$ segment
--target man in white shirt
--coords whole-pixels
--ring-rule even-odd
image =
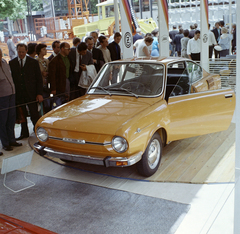
[[[195,61],[200,61],[200,50],[201,52],[200,45],[200,31],[198,30],[196,30],[194,34],[194,37],[188,41],[187,48],[187,54],[189,58]]]
[[[210,29],[210,24],[208,24],[209,26],[209,36],[208,40],[209,46],[209,58],[212,58],[213,52],[214,45],[215,47],[217,44],[214,34]]]

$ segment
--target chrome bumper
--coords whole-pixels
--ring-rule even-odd
[[[84,155],[72,154],[61,152],[55,150],[47,147],[42,146],[37,142],[33,145],[36,150],[41,156],[45,155],[71,161],[84,163],[97,165],[101,165],[107,167],[123,167],[130,166],[136,163],[141,160],[143,152],[139,152],[129,157],[130,158],[124,157],[115,157],[107,156],[104,158],[99,158],[91,156]]]

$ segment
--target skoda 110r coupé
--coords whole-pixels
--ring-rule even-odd
[[[36,151],[41,155],[46,155],[64,160],[100,165],[107,167],[123,167],[137,164],[137,171],[144,176],[151,176],[156,172],[160,164],[163,147],[172,141],[225,130],[230,126],[235,106],[235,95],[232,89],[222,89],[220,76],[207,73],[197,64],[191,60],[180,58],[151,58],[145,59],[130,59],[108,63],[102,68],[84,96],[63,105],[44,115],[35,126],[36,135],[39,141],[34,144]]]

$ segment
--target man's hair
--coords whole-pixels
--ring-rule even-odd
[[[37,45],[36,48],[36,54],[39,55],[40,53],[42,48],[46,48],[48,46],[45,44],[41,43]]]
[[[176,29],[178,27],[175,25],[173,25],[173,29]]]
[[[68,44],[66,42],[62,42],[60,45],[60,50],[66,46],[64,45]]]
[[[18,49],[18,47],[25,47],[26,50],[28,50],[28,46],[26,44],[22,43],[18,43],[16,48]],[[31,44],[31,43],[30,42],[30,44]]]
[[[91,33],[90,31],[90,37],[94,32],[98,37],[98,33],[96,31],[92,31]]]
[[[216,24],[220,25],[220,22],[216,22],[215,25],[216,27]]]
[[[158,33],[159,32],[158,29],[154,29],[151,33],[155,38]]]
[[[184,31],[181,27],[179,30],[180,35],[181,33],[182,35]]]
[[[87,44],[84,42],[80,42],[77,47],[77,48],[79,52],[82,51],[87,50]]]
[[[197,30],[198,25],[196,22],[194,25],[195,30],[196,28]]]
[[[153,42],[153,38],[149,36],[144,39],[145,42],[149,42],[149,43]]]
[[[93,37],[91,36],[85,38],[85,44],[86,42],[87,44],[88,40],[93,40]]]
[[[200,30],[196,30],[194,34],[200,34]]]
[[[194,25],[190,25],[190,29],[194,29],[195,28]]]
[[[74,39],[73,37],[73,45],[75,45],[81,42],[80,38],[79,37],[75,37]]]
[[[106,37],[102,35],[98,38],[100,43],[103,43],[103,40],[107,39],[106,38]]]
[[[10,40],[12,37],[12,35],[9,35]]]
[[[225,23],[223,20],[221,21],[219,21],[220,26],[223,27],[224,27]]]
[[[182,24],[179,24],[178,27],[179,29],[182,28]]]
[[[183,33],[185,37],[188,37],[189,35],[189,30],[187,28],[186,31],[185,29]]]
[[[27,47],[27,54],[31,55],[32,54],[36,52],[36,49],[37,43],[29,43]]]
[[[56,44],[60,44],[61,42],[58,40],[54,41],[52,44],[52,48],[54,49],[56,46]]]
[[[114,39],[118,37],[122,37],[122,35],[118,32],[117,31],[114,35]]]
[[[145,39],[147,37],[152,37],[152,34],[150,33],[146,33],[145,35]]]

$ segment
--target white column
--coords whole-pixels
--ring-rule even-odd
[[[167,0],[157,0],[158,4],[158,17],[159,35],[159,55],[162,56],[169,56],[169,38],[168,19],[168,9]]]
[[[122,0],[121,0],[119,1],[120,5],[121,22],[122,38],[122,45],[123,59],[128,58],[132,58],[133,56],[133,47],[132,28],[132,19],[129,5],[126,1]]]
[[[206,0],[201,0],[200,3],[200,23],[201,29],[200,33],[201,45],[201,66],[202,66],[204,70],[209,71],[209,47],[208,42],[209,38],[208,21],[208,1]]]
[[[239,80],[240,74],[240,53],[237,53],[236,58],[236,107],[235,111],[236,123],[236,138],[235,143],[236,141],[235,158],[235,191],[234,212],[234,234],[239,234],[240,232],[240,221],[239,223],[240,217],[240,180],[239,182],[240,176],[240,143],[239,145],[240,139],[240,84],[238,78]],[[240,40],[240,30],[237,29],[236,34],[237,42],[236,42],[238,47],[240,47],[239,38]],[[237,20],[236,25],[240,25],[240,14],[236,14],[237,18]],[[238,0],[237,2],[237,7],[236,12],[240,12],[240,4]]]

